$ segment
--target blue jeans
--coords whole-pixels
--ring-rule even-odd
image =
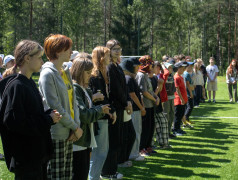
[[[137,111],[133,111],[133,112],[131,116],[132,117],[132,121],[136,134],[136,138],[131,151],[130,158],[132,158],[133,159],[138,157],[139,155],[140,143],[142,128],[142,122],[141,111],[139,110]]]
[[[97,144],[97,148],[93,148],[92,150],[90,162],[89,179],[90,180],[99,180],[104,163],[107,157],[109,146],[109,142],[108,137],[109,139],[108,132],[108,120],[98,120],[98,125],[100,129],[98,132],[99,134],[96,136],[95,137]]]

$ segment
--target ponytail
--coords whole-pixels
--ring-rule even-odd
[[[17,72],[17,65],[15,64],[14,66],[10,68],[5,70],[3,74],[3,78],[7,78],[5,77],[9,76],[13,74],[16,74]]]

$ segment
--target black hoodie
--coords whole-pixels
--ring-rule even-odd
[[[52,143],[50,133],[50,128],[53,123],[53,121],[49,114],[51,110],[44,112],[44,108],[42,103],[42,99],[34,81],[21,74],[16,74],[8,77],[0,81],[0,96],[2,100],[0,107],[0,132],[2,140],[3,148],[7,166],[10,171],[14,171],[14,168],[18,166],[25,167],[32,167],[30,168],[39,167],[43,163],[50,159],[49,158],[52,152]]]

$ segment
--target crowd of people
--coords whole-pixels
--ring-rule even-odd
[[[193,123],[189,118],[194,108],[199,108],[199,104],[207,101],[216,104],[217,76],[219,71],[212,56],[209,60],[210,64],[206,67],[200,58],[194,60],[189,56],[180,55],[172,57],[164,55],[161,62],[152,59],[148,54],[137,58],[133,57],[125,59],[121,58],[122,47],[118,41],[114,39],[108,41],[106,46],[96,46],[91,53],[72,51],[72,41],[69,37],[59,34],[51,34],[45,39],[43,48],[39,43],[29,40],[20,41],[15,48],[14,55],[0,55],[1,78],[0,85],[1,104],[0,109],[0,131],[4,153],[4,157],[9,171],[14,172],[16,180],[44,180],[48,179],[67,180],[77,180],[122,179],[124,175],[118,172],[118,167],[133,167],[133,161],[144,161],[146,157],[154,153],[157,148],[163,149],[172,148],[169,143],[169,139],[186,134],[183,128],[193,128]],[[232,60],[226,74],[230,100],[238,103],[237,96],[238,65],[236,60]],[[35,72],[40,72],[38,87],[31,77]],[[44,63],[42,57],[45,52],[48,61]]]

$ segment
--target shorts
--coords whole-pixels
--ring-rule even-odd
[[[207,90],[210,91],[217,91],[217,82],[216,81],[214,82],[208,82],[207,85]]]

